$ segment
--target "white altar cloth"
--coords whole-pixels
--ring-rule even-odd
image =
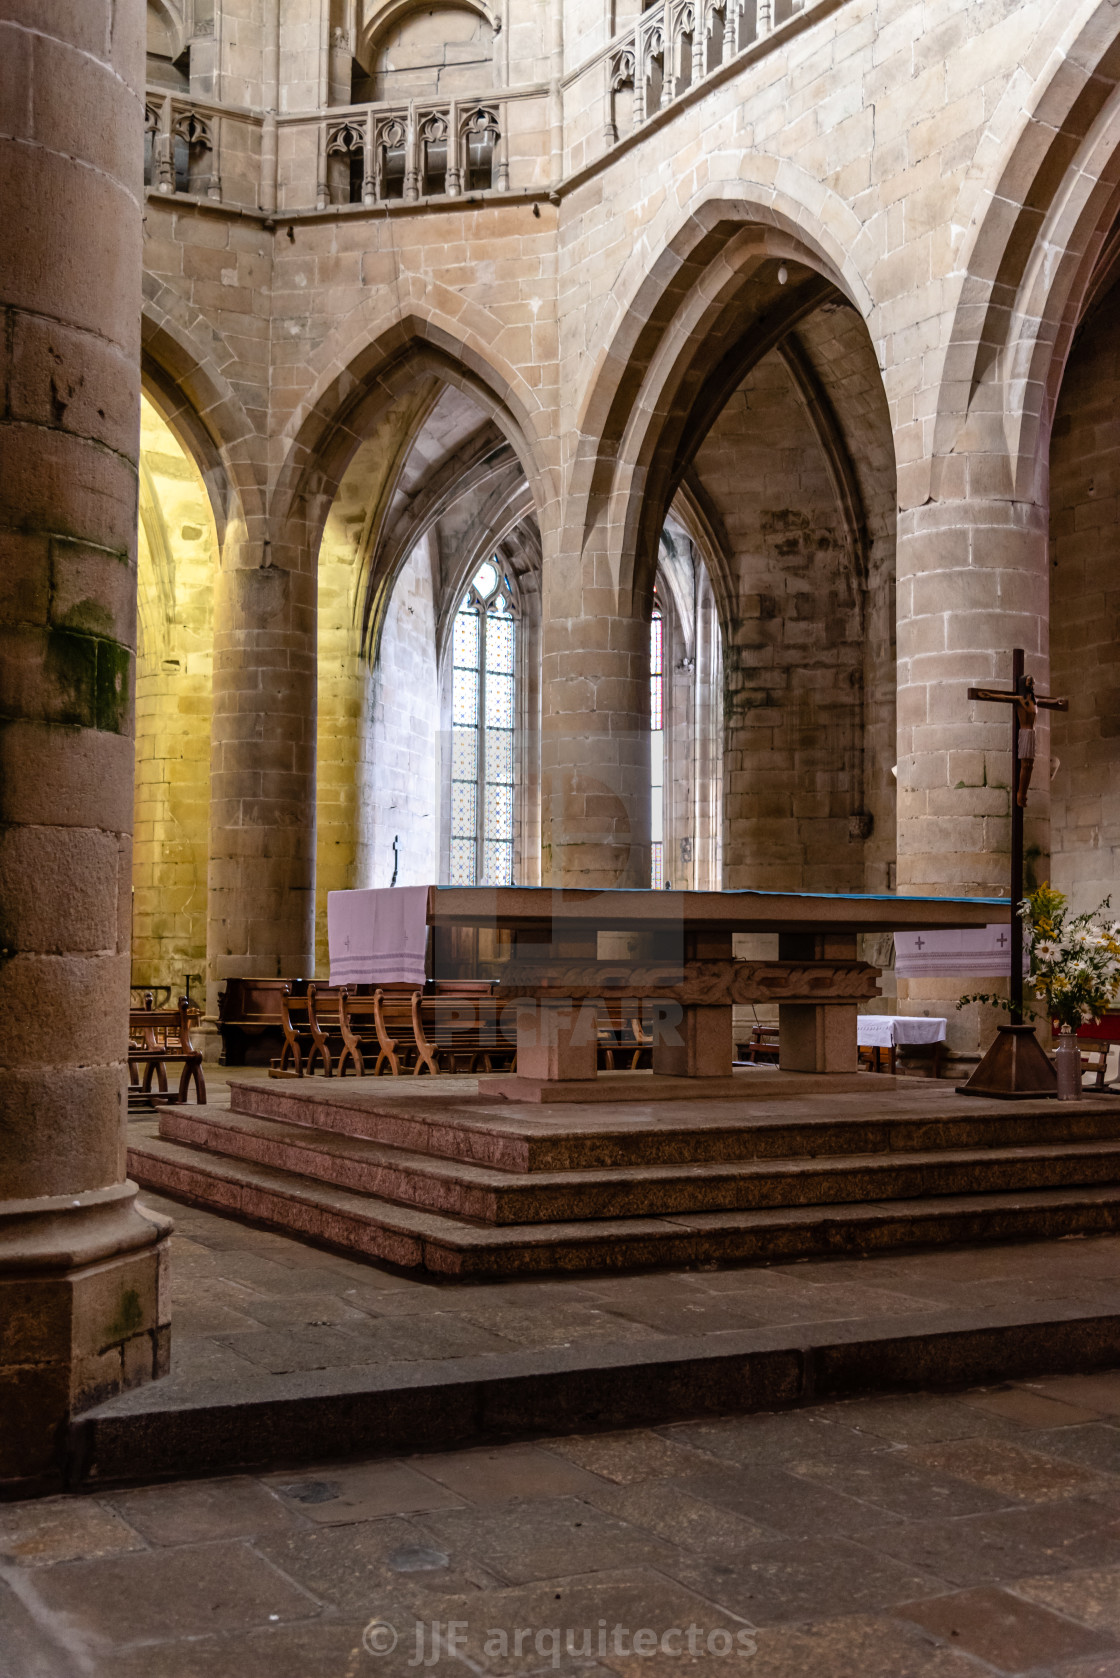
[[[422,985],[425,979],[428,885],[420,886],[328,892],[327,913],[331,985],[408,982]]]
[[[984,927],[949,930],[899,931],[894,932],[896,975],[902,979],[927,976],[972,977],[1008,977],[1010,973],[1010,926],[991,923]],[[1024,973],[1028,970],[1028,953],[1024,947]]]
[[[946,1037],[947,1020],[943,1018],[919,1016],[894,1016],[875,1014],[858,1015],[857,1040],[859,1047],[887,1048],[901,1044],[927,1044],[944,1041]]]

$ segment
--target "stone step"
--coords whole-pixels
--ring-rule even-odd
[[[487,1224],[505,1225],[848,1203],[1120,1183],[1120,1141],[878,1155],[831,1155],[824,1159],[752,1160],[518,1174],[389,1147],[379,1143],[206,1108],[178,1106],[163,1110],[158,1133],[165,1140],[284,1171],[388,1201]]]
[[[1062,1236],[1120,1230],[1120,1187],[1040,1188],[877,1203],[869,1202],[516,1225],[486,1226],[323,1183],[271,1166],[219,1156],[160,1137],[157,1125],[133,1124],[128,1171],[143,1186],[346,1252],[447,1277],[526,1275],[554,1271],[685,1266],[875,1252],[920,1246]]]
[[[133,1389],[78,1417],[71,1428],[67,1486],[90,1491],[126,1484],[337,1461],[339,1457],[466,1448],[510,1439],[636,1427],[820,1404],[867,1394],[992,1385],[1048,1373],[1105,1370],[1120,1364],[1120,1316],[1083,1294],[1084,1277],[1074,1274],[1068,1298],[1034,1298],[1031,1288],[1007,1288],[1000,1300],[965,1301],[903,1320],[868,1316],[789,1327],[767,1325],[609,1345],[597,1340],[472,1358],[386,1363],[275,1374],[252,1370],[217,1378],[193,1367],[189,1341],[172,1377]],[[1052,1243],[1053,1272],[1060,1277],[1071,1243]],[[862,1266],[874,1286],[875,1258]]]
[[[1110,1094],[1062,1104],[1050,1100],[1004,1104],[959,1096],[942,1082],[863,1075],[833,1080],[843,1088],[819,1090],[828,1081],[760,1072],[752,1086],[760,1091],[756,1099],[689,1103],[673,1112],[658,1104],[615,1106],[608,1100],[560,1110],[492,1102],[471,1093],[448,1092],[449,1079],[432,1095],[421,1080],[230,1082],[231,1111],[377,1142],[402,1150],[522,1173],[836,1155],[890,1154],[1023,1145],[1049,1146],[1120,1139],[1120,1099]],[[802,1082],[815,1085],[814,1099],[790,1104]]]

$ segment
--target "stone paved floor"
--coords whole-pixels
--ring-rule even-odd
[[[344,1372],[380,1365],[463,1359],[500,1359],[520,1351],[643,1344],[652,1351],[660,1339],[789,1329],[794,1341],[845,1323],[875,1336],[918,1321],[928,1331],[1005,1315],[1009,1301],[1042,1309],[1060,1303],[1115,1313],[1120,1295],[1120,1236],[893,1254],[877,1257],[636,1275],[594,1275],[511,1282],[433,1283],[335,1254],[144,1192],[144,1202],[172,1216],[173,1370],[158,1391],[163,1402],[225,1386],[241,1395],[273,1380],[314,1371]],[[114,1403],[126,1409],[157,1389],[143,1389]]]
[[[492,1675],[583,1673],[592,1678],[720,1678],[968,1678],[991,1673],[1074,1678],[1120,1678],[1120,1370],[947,1395],[869,1399],[791,1412],[393,1460],[324,1463],[314,1468],[0,1506],[0,1673],[9,1678],[389,1678],[427,1670]]]

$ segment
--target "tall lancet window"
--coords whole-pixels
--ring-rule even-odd
[[[650,639],[651,763],[651,884],[656,890],[664,886],[664,700],[664,623],[660,607],[655,601],[651,623]]]
[[[453,646],[450,882],[454,885],[509,885],[513,883],[515,784],[516,662],[516,610],[512,586],[496,558],[483,564],[475,575],[453,623]]]

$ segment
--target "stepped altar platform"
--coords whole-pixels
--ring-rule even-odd
[[[427,920],[435,928],[488,927],[510,934],[511,958],[500,971],[498,994],[504,1029],[517,1035],[517,1080],[485,1080],[479,1092],[511,1100],[562,1101],[596,1098],[597,1003],[605,997],[626,998],[652,1040],[654,1083],[645,1085],[646,1100],[680,1098],[680,1079],[696,1080],[717,1095],[729,1094],[733,1057],[732,1004],[759,1002],[778,1004],[782,1070],[806,1073],[854,1073],[858,1063],[856,1032],[858,1005],[878,995],[880,969],[858,959],[857,942],[860,933],[968,928],[1010,921],[1007,899],[754,891],[559,890],[521,887],[479,888],[430,887]],[[777,933],[777,961],[735,960],[736,934]],[[616,1099],[631,1098],[621,1084]]]
[[[229,1105],[176,1106],[130,1128],[129,1170],[141,1185],[351,1254],[430,1276],[455,1279],[746,1263],[1120,1230],[1120,1099],[1102,1093],[1076,1103],[1024,1102],[1010,1112],[933,1080],[834,1074],[816,1077],[759,1068],[734,1073],[735,1094],[704,1100],[612,1101],[613,1082],[656,1084],[656,1074],[601,1074],[599,1100],[557,1105],[496,1100],[468,1078],[230,1082]]]

